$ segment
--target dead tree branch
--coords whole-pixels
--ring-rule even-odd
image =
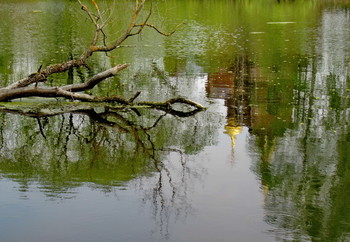
[[[121,71],[128,67],[128,64],[121,64],[99,73],[95,75],[87,81],[83,83],[52,87],[49,87],[44,84],[38,85],[38,83],[44,82],[52,75],[56,73],[62,73],[75,68],[84,67],[88,68],[87,60],[96,52],[109,52],[126,45],[122,45],[126,39],[139,34],[147,27],[155,30],[160,34],[166,36],[172,35],[182,24],[178,25],[171,33],[165,33],[155,26],[149,23],[152,13],[152,1],[150,0],[149,8],[143,18],[139,14],[145,9],[146,0],[136,0],[129,25],[120,37],[110,36],[112,40],[110,44],[107,44],[107,36],[104,29],[110,17],[105,18],[104,14],[101,11],[97,1],[91,0],[93,6],[90,10],[81,0],[77,0],[81,8],[85,13],[95,28],[94,34],[89,47],[85,49],[79,58],[73,59],[63,63],[55,64],[44,67],[22,79],[0,89],[0,102],[9,101],[20,98],[31,97],[49,97],[62,98],[87,102],[95,102],[116,103],[126,106],[142,107],[140,106],[155,108],[179,116],[188,116],[205,109],[201,105],[184,98],[177,98],[171,99],[165,102],[142,102],[134,103],[135,99],[139,96],[140,92],[137,92],[132,98],[128,99],[118,96],[113,96],[103,97],[90,95],[82,92],[91,89],[106,79],[115,76]],[[190,106],[192,111],[187,112],[177,111],[171,107],[174,103],[178,103]]]
[[[148,102],[135,102],[132,100],[139,92],[137,92],[132,99],[127,99],[122,97],[114,97],[113,102],[103,101],[103,102],[92,100],[85,98],[90,102],[63,102],[59,103],[55,102],[31,103],[18,103],[4,102],[0,104],[0,112],[18,114],[38,118],[59,115],[65,113],[77,113],[88,110],[94,110],[95,108],[104,109],[106,114],[112,113],[116,113],[122,110],[129,110],[149,108],[160,110],[168,114],[179,117],[188,117],[206,109],[200,105],[187,99],[179,98],[175,98],[165,102],[156,102],[152,103]],[[185,103],[190,107],[190,111],[185,111],[177,110],[171,105],[177,103]]]

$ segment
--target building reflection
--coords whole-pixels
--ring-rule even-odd
[[[301,55],[295,58],[300,59],[289,64],[279,64],[284,62],[271,61],[272,65],[265,63],[262,69],[264,78],[259,78],[259,66],[251,64],[246,58],[235,59],[230,68],[209,75],[207,88],[208,98],[224,99],[227,110],[226,132],[234,139],[231,145],[235,145],[234,138],[240,131],[242,126],[249,127],[249,144],[253,160],[251,168],[256,174],[261,183],[261,189],[265,196],[264,206],[266,213],[265,221],[276,228],[272,231],[279,239],[289,238],[294,241],[349,241],[349,216],[350,206],[343,189],[349,186],[349,144],[350,140],[349,117],[349,48],[346,44],[349,38],[349,10],[341,12],[329,12],[325,13],[319,30],[322,34],[315,44],[314,53],[309,54],[313,58],[306,58]]]
[[[251,129],[254,116],[254,111],[251,104],[251,95],[254,84],[259,78],[259,69],[255,66],[252,63],[247,56],[236,57],[228,69],[224,69],[214,73],[209,74],[206,90],[209,98],[225,100],[225,105],[227,108],[227,116],[226,118],[227,122],[225,126],[225,133],[231,137],[233,149],[235,146],[235,140],[237,135],[241,133],[243,127],[247,127]]]

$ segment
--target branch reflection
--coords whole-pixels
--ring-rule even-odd
[[[135,109],[118,108],[111,106],[101,106],[89,107],[84,104],[75,103],[60,107],[54,104],[36,105],[37,109],[14,104],[2,109],[0,116],[0,164],[1,176],[15,181],[19,184],[19,189],[24,199],[34,183],[49,199],[68,199],[74,197],[75,188],[82,186],[97,188],[108,193],[116,193],[120,189],[125,189],[133,183],[139,183],[138,188],[143,190],[145,195],[143,200],[145,204],[152,204],[155,219],[159,222],[162,234],[167,237],[167,227],[170,214],[186,214],[191,210],[187,198],[188,184],[186,178],[192,173],[186,162],[187,155],[204,147],[191,147],[197,137],[192,135],[188,125],[184,125],[188,120],[189,124],[197,122],[195,117],[181,111],[171,112],[145,108]],[[186,115],[186,122],[181,120]]]

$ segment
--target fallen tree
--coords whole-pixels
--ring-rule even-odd
[[[31,97],[53,97],[85,102],[92,102],[117,103],[123,106],[143,106],[156,108],[171,112],[176,115],[181,116],[183,112],[178,112],[170,106],[176,103],[184,104],[193,108],[191,112],[186,112],[186,114],[203,110],[203,106],[185,98],[176,98],[168,100],[164,102],[133,102],[139,96],[140,92],[136,92],[134,96],[128,99],[120,96],[109,96],[105,97],[91,95],[83,92],[93,88],[100,83],[108,78],[115,76],[121,71],[128,67],[128,64],[119,64],[109,69],[95,75],[84,83],[66,85],[62,86],[50,87],[44,84],[47,79],[53,74],[65,72],[74,68],[84,67],[90,69],[87,61],[94,53],[99,52],[107,53],[119,48],[129,37],[140,35],[145,28],[152,28],[159,34],[166,36],[172,35],[180,25],[177,26],[173,32],[169,33],[163,32],[156,27],[148,22],[152,14],[152,0],[150,2],[148,11],[140,21],[141,13],[145,8],[146,0],[135,0],[135,4],[130,22],[124,33],[107,44],[107,37],[104,28],[109,20],[109,17],[105,18],[101,12],[99,6],[95,0],[92,0],[92,9],[90,9],[79,0],[78,1],[82,9],[86,14],[95,28],[94,34],[90,46],[82,53],[80,57],[63,63],[55,64],[39,69],[36,73],[31,74],[26,77],[0,89],[0,102],[9,101],[20,98]],[[109,36],[110,40],[113,36]]]

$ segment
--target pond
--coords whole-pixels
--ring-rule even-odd
[[[149,22],[170,33],[180,23],[185,22],[170,38],[160,35],[153,29],[146,29],[141,36],[128,40],[127,46],[108,54],[95,54],[89,63],[91,70],[75,69],[48,79],[46,85],[78,83],[95,74],[119,63],[129,63],[129,68],[90,91],[102,95],[116,94],[131,97],[140,90],[139,100],[162,101],[176,97],[185,97],[206,106],[206,110],[187,117],[179,117],[159,110],[143,109],[102,110],[97,108],[40,117],[5,111],[0,112],[0,241],[281,241],[350,241],[350,235],[350,17],[350,1],[297,1],[170,0],[153,2],[153,14]],[[0,82],[5,86],[38,70],[40,65],[46,66],[79,57],[93,36],[94,27],[76,1],[6,1],[0,1]],[[107,28],[107,42],[114,35],[120,35],[129,22],[133,1],[98,1],[107,14],[112,13]],[[40,98],[30,98],[13,102],[36,103],[48,102]]]

